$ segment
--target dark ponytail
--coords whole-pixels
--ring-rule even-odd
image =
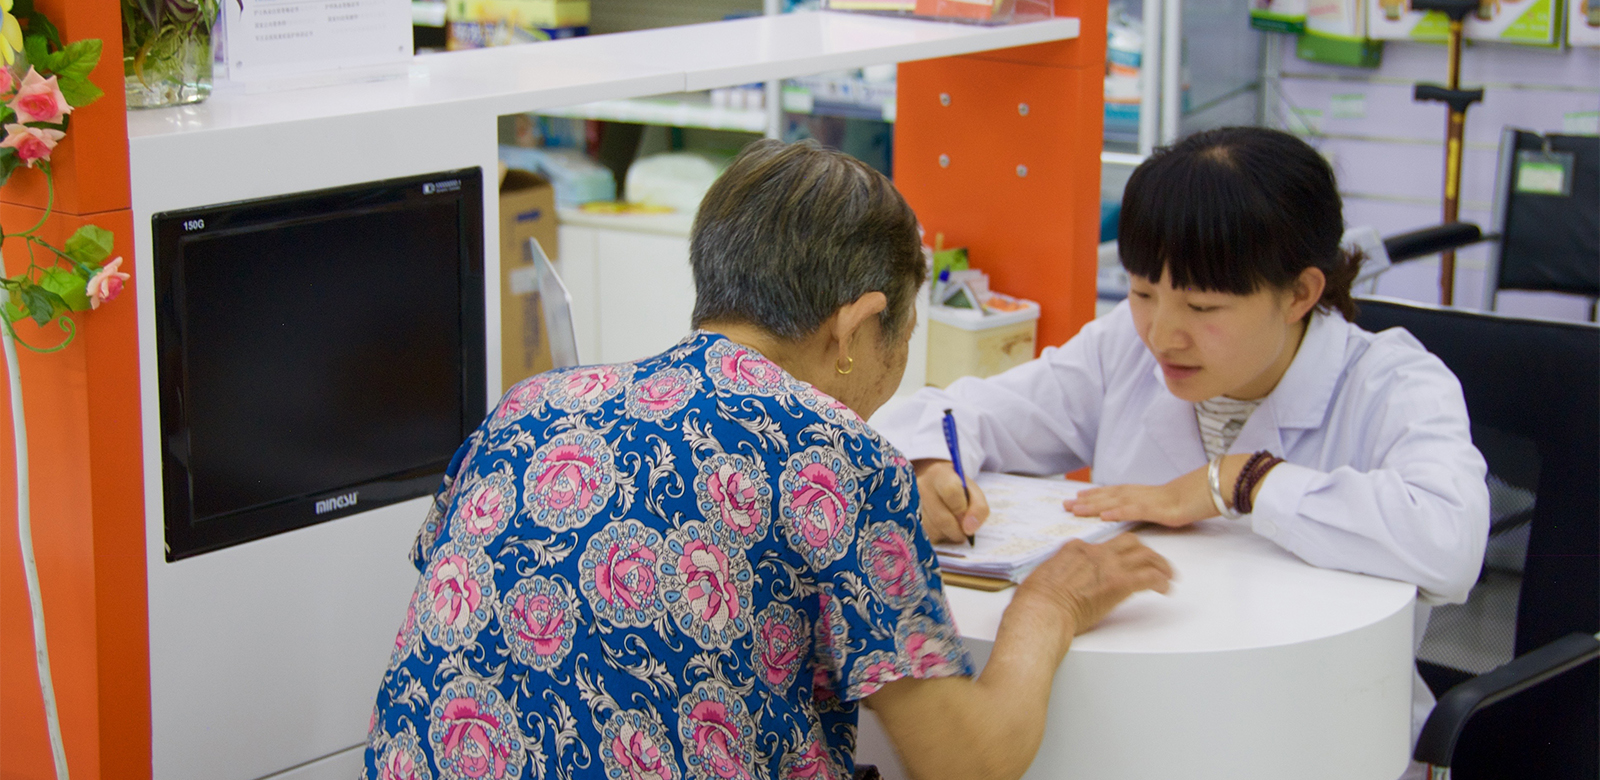
[[[1264,286],[1279,290],[1292,288],[1305,268],[1320,268],[1328,281],[1317,307],[1354,320],[1357,310],[1350,291],[1364,257],[1341,248],[1343,230],[1342,203],[1330,164],[1301,139],[1281,131],[1256,127],[1231,127],[1199,132],[1155,153],[1135,170],[1126,187],[1119,227],[1119,252],[1127,272],[1155,281],[1169,271],[1173,287],[1249,295]]]

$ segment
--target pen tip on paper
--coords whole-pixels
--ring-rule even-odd
[[[969,543],[969,546],[975,546],[975,535],[971,534],[967,534],[966,537]]]

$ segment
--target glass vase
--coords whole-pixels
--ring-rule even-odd
[[[219,8],[219,0],[121,0],[126,100],[128,108],[157,108],[200,102],[210,94],[212,83],[212,31]]]

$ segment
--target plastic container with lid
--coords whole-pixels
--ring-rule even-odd
[[[973,309],[933,306],[929,307],[927,384],[943,388],[962,376],[990,377],[1034,358],[1040,308],[1037,302],[996,294],[989,301],[994,307],[1012,309],[986,313]]]

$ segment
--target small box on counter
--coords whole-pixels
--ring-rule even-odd
[[[586,35],[590,14],[589,0],[449,0],[446,9],[448,38],[447,49],[456,50],[564,39]]]
[[[538,302],[535,268],[526,255],[525,244],[529,238],[537,239],[547,255],[554,260],[558,258],[558,228],[554,190],[546,180],[530,172],[516,169],[504,169],[499,191],[500,237],[502,366],[502,392],[520,380],[552,368],[548,343]]]

